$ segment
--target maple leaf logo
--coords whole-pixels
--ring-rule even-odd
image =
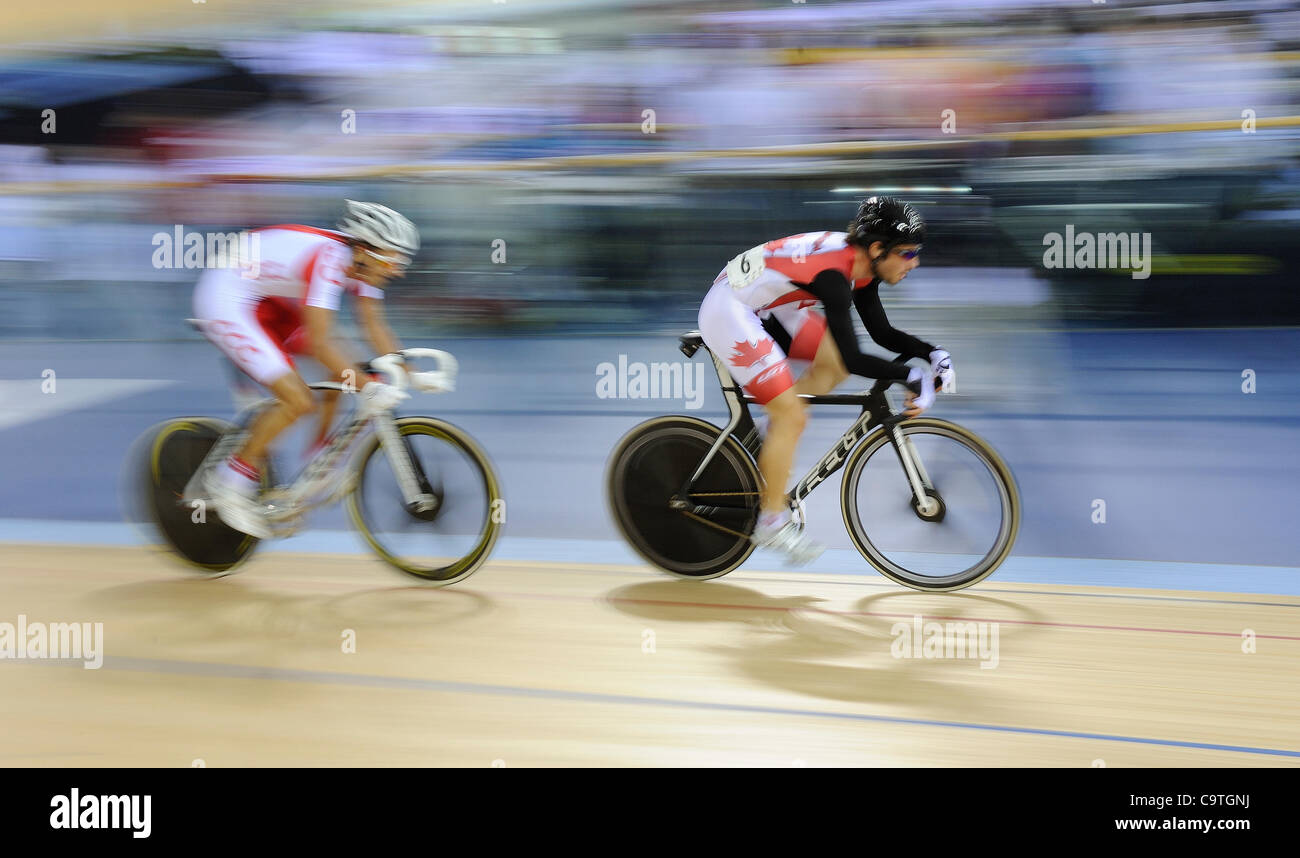
[[[768,339],[752,345],[749,341],[739,341],[733,344],[732,360],[739,367],[750,367],[762,360],[770,353],[775,344],[773,340]]]

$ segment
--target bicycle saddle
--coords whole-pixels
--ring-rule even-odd
[[[704,345],[702,337],[698,330],[693,330],[686,333],[679,337],[680,349],[685,356],[689,358],[693,356]]]

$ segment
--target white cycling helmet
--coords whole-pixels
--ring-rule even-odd
[[[373,203],[345,200],[346,210],[337,227],[339,231],[380,250],[400,253],[410,257],[418,250],[420,242],[418,229],[410,220],[392,209]]]

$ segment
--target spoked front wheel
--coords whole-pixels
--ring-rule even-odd
[[[973,585],[990,575],[1009,555],[1020,525],[1020,500],[1013,476],[996,451],[974,433],[947,421],[922,417],[897,423],[906,458],[915,463],[918,476],[928,487],[926,505],[918,504],[900,456],[895,453],[887,427],[875,432],[851,454],[846,466],[841,498],[845,524],[858,550],[883,575],[905,586],[928,591],[952,591]]]
[[[752,458],[733,436],[726,440],[685,498],[679,494],[722,432],[718,427],[700,419],[677,416],[657,418],[637,426],[624,437],[610,458],[607,473],[608,501],[614,518],[627,541],[649,562],[674,575],[702,580],[720,576],[738,567],[754,550],[750,539],[757,517],[762,480]],[[682,508],[681,502],[707,507],[708,511],[694,512]]]
[[[489,459],[468,434],[447,422],[427,417],[404,417],[394,422],[412,463],[422,492],[433,496],[434,507],[418,511],[407,506],[398,478],[377,435],[359,455],[359,478],[347,498],[351,518],[373,550],[392,565],[409,575],[444,586],[466,579],[486,561],[498,537],[505,518],[504,502]]]

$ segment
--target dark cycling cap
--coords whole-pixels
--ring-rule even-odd
[[[925,224],[918,212],[910,205],[893,197],[883,196],[874,196],[862,201],[856,216],[850,223],[846,231],[848,243],[868,248],[875,241],[884,241],[886,249],[899,244],[921,244],[925,237]]]

